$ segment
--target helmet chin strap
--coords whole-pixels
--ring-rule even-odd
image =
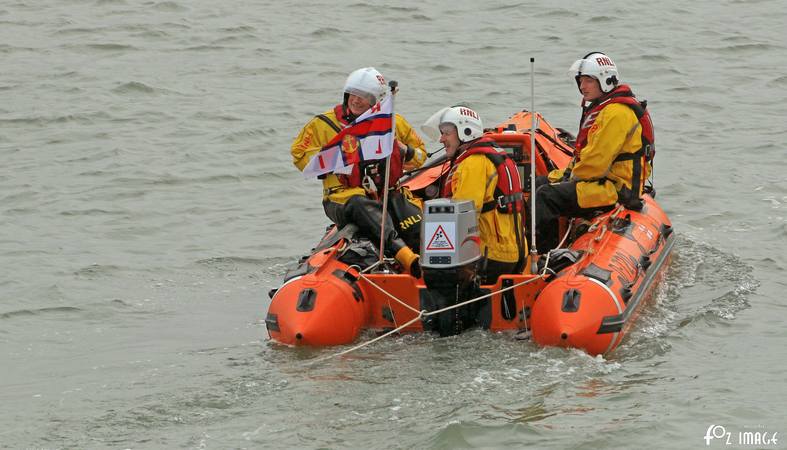
[[[354,121],[358,116],[352,113],[348,106],[344,108],[344,113],[343,118],[349,123]]]
[[[481,138],[477,138],[467,141],[460,141],[455,153],[452,159],[453,160],[454,160],[463,153],[465,152],[470,145],[476,141]]]
[[[343,96],[342,109],[342,117],[345,121],[349,122],[353,121],[349,118],[349,108],[348,104],[349,98],[349,94],[345,92]]]
[[[342,106],[342,113],[343,111],[342,117],[345,121],[349,123],[355,120],[358,116],[352,113],[347,102],[345,101]]]

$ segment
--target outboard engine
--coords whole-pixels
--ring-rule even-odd
[[[433,199],[425,202],[421,231],[421,265],[427,289],[421,291],[421,308],[431,312],[469,300],[477,290],[477,264],[480,259],[480,240],[475,209],[472,201],[462,201],[447,199]],[[442,337],[458,334],[475,324],[479,306],[477,302],[463,307],[453,309],[425,319],[424,324],[425,329],[439,332]]]

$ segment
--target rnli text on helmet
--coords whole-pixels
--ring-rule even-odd
[[[611,59],[605,56],[599,56],[597,57],[596,58],[596,62],[601,66],[605,66],[603,65],[610,66],[615,66]]]
[[[474,118],[474,119],[479,120],[479,118],[476,112],[470,109],[466,108],[460,108],[459,110],[461,115],[462,115]]]

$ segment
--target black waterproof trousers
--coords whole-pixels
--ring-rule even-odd
[[[349,223],[356,224],[363,236],[371,240],[376,246],[380,242],[381,232],[384,233],[384,244],[386,256],[392,257],[407,244],[398,234],[390,214],[386,214],[384,231],[381,226],[382,220],[382,204],[363,195],[358,195],[349,198],[345,205],[325,200],[323,204],[325,213],[337,226],[341,227]]]
[[[576,181],[566,181],[550,184],[547,177],[540,176],[536,178],[536,223],[537,245],[539,253],[545,253],[559,245],[559,217],[592,217],[594,213],[608,211],[616,205],[593,208],[581,208],[578,204],[576,189]]]

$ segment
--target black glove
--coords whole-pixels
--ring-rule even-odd
[[[415,153],[415,149],[412,147],[408,145],[404,153],[404,161],[407,162],[411,160],[414,157]]]

